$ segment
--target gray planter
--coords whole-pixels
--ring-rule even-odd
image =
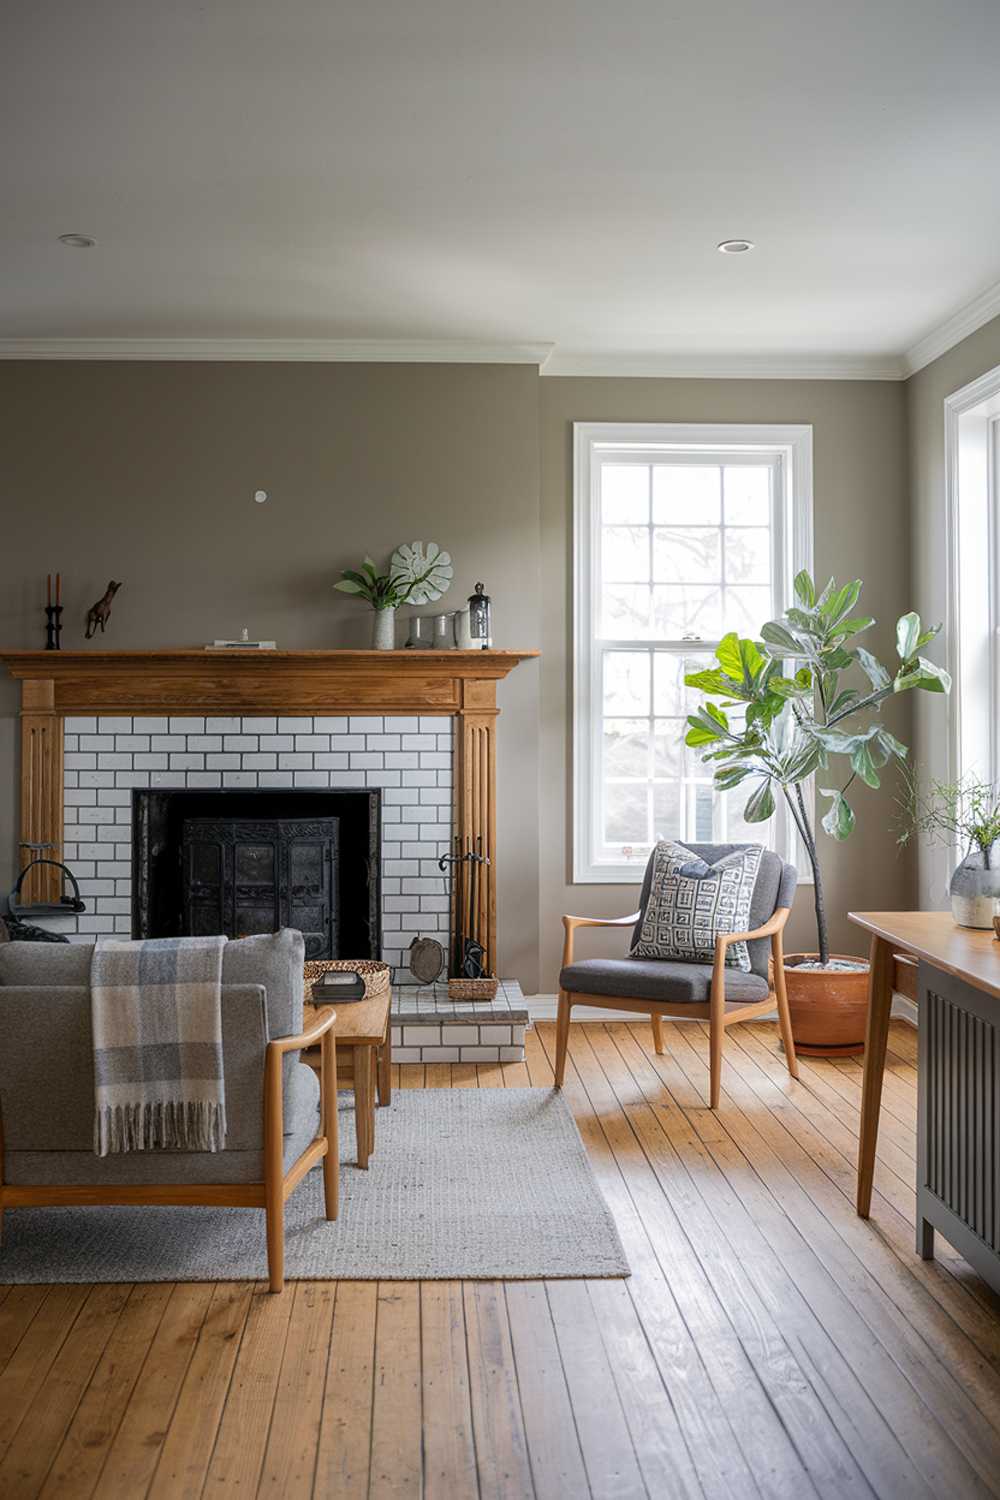
[[[989,930],[993,925],[993,917],[1000,914],[1000,870],[995,851],[991,856],[991,867],[986,868],[982,851],[976,850],[967,856],[955,870],[950,883],[951,906],[955,922],[962,926]]]

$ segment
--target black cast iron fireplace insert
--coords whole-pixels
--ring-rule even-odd
[[[132,933],[136,938],[220,933],[237,938],[290,926],[304,931],[307,959],[379,957],[381,945],[380,792],[376,789],[309,790],[305,789],[135,789],[132,807]]]

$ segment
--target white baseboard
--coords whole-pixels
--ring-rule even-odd
[[[556,994],[540,994],[524,998],[531,1022],[542,1021],[552,1021],[556,1019],[558,998]],[[629,1013],[620,1010],[586,1007],[574,1013],[574,1022],[624,1021]],[[917,1027],[917,1007],[907,997],[894,993],[891,1011],[892,1018],[904,1020],[912,1026]],[[777,1018],[775,1013],[758,1018],[764,1020]]]

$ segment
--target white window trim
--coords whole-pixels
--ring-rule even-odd
[[[643,873],[637,866],[597,864],[593,859],[591,813],[593,737],[592,694],[592,610],[595,597],[595,549],[594,542],[596,465],[591,461],[596,445],[618,444],[682,450],[728,448],[777,454],[782,458],[782,538],[784,598],[791,601],[793,576],[803,567],[813,572],[813,481],[812,426],[804,424],[707,424],[574,422],[574,485],[573,786],[573,884],[637,884]],[[785,857],[798,863],[803,880],[802,861],[796,857],[794,828],[789,827]]]
[[[1000,776],[1000,539],[996,508],[1000,497],[996,432],[989,433],[987,522],[990,531],[984,576],[975,585],[989,587],[990,655],[988,721],[992,728],[991,743],[987,751],[988,765],[971,766],[963,755],[963,682],[960,537],[961,529],[961,454],[964,419],[973,418],[989,430],[1000,416],[1000,365],[944,399],[947,563],[946,632],[947,665],[954,685],[948,713],[947,780],[957,780],[970,769],[994,778]]]

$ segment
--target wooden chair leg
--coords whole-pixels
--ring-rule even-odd
[[[658,1055],[664,1055],[664,1044],[662,1024],[662,1017],[658,1014],[653,1014],[651,1018],[652,1034],[655,1053]]]
[[[772,941],[774,990],[777,1003],[780,1034],[785,1051],[788,1070],[791,1077],[799,1079],[799,1068],[792,1031],[789,1007],[785,980],[781,934],[777,933]]]
[[[721,1091],[721,1074],[723,1050],[723,1042],[725,1029],[720,1018],[713,1015],[710,1020],[710,1107],[713,1111],[719,1107]]]
[[[327,1220],[336,1220],[339,1209],[339,1126],[337,1100],[336,1046],[335,1037],[331,1032],[322,1037],[321,1071],[321,1096],[322,1116],[321,1127],[326,1138],[327,1150],[323,1160],[324,1192],[325,1211]]]
[[[719,1107],[721,1091],[721,1076],[725,1022],[725,949],[720,943],[716,951],[709,1002],[710,1014],[710,1107],[713,1111]]]
[[[281,1293],[284,1287],[284,1208],[282,1184],[280,1176],[276,1182],[266,1181],[265,1188],[266,1238],[269,1281],[269,1288],[272,1293]]]
[[[555,1072],[554,1079],[555,1087],[559,1088],[563,1087],[568,1046],[569,1029],[572,1004],[569,994],[564,991],[560,991],[557,1014]]]
[[[274,1057],[269,1049],[265,1071],[264,1122],[264,1180],[267,1254],[270,1291],[274,1293],[282,1292],[284,1284],[284,1192],[282,1066],[280,1057]]]

